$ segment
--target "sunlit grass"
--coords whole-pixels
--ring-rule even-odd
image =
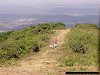
[[[98,51],[99,47],[99,37],[98,33],[99,29],[94,25],[88,24],[84,25],[86,26],[80,24],[77,28],[77,25],[75,28],[71,29],[71,30],[67,36],[66,37],[65,44],[63,45],[63,49],[65,53],[65,55],[62,55],[64,56],[60,58],[60,61],[64,63],[65,66],[71,66],[69,67],[76,66],[97,66],[98,68],[99,62],[99,54],[98,56],[99,49]],[[84,48],[85,53],[84,53],[80,50],[83,50]],[[81,44],[82,46],[79,45]],[[88,26],[90,25],[90,27]],[[92,26],[94,27],[91,27]]]

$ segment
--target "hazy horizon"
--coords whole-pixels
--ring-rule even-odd
[[[22,19],[25,20],[27,19],[32,20],[33,24],[44,22],[62,22],[69,26],[74,26],[75,23],[93,23],[98,25],[99,18],[100,12],[99,14],[100,10],[99,12],[100,6],[99,6],[100,4],[100,0],[0,0],[0,21],[1,27],[0,29],[4,29],[4,24],[6,27],[15,26],[15,25],[20,27],[17,28],[21,27],[22,24],[24,28],[24,26],[22,22],[21,25],[17,23],[16,25],[16,21],[17,20],[21,21],[20,20]],[[9,23],[7,24],[4,23]]]

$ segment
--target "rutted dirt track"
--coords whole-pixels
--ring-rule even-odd
[[[63,51],[59,50],[61,45],[64,43],[64,40],[66,36],[70,30],[71,29],[67,29],[63,30],[56,30],[56,33],[51,37],[49,45],[43,48],[42,48],[40,52],[36,53],[35,53],[32,55],[24,59],[17,62],[18,64],[14,66],[2,67],[0,67],[0,75],[65,75],[65,72],[69,69],[74,69],[83,68],[81,67],[86,68],[92,71],[98,71],[98,68],[93,66],[94,67],[90,66],[74,66],[70,67],[66,66],[67,67],[62,66],[58,59],[62,56],[64,55]],[[54,49],[50,49],[49,47],[50,43],[51,45],[57,37],[58,41],[59,47]]]
[[[46,47],[42,48],[42,50],[38,53],[35,54],[20,61],[19,61],[17,66],[5,67],[1,67],[0,70],[0,75],[64,75],[65,70],[59,66],[60,64],[58,61],[58,60],[61,56],[62,54],[63,56],[62,51],[59,50],[60,46],[64,43],[64,39],[66,35],[70,30],[71,29],[67,29],[63,30],[56,30],[56,34],[51,37],[50,43],[51,45],[56,37],[58,39],[59,47],[55,49],[51,49],[50,50],[49,45]]]

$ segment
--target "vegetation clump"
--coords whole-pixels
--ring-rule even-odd
[[[76,24],[75,28],[71,29],[71,32],[69,33],[68,42],[70,45],[69,46],[73,51],[78,52],[86,53],[88,49],[89,50],[91,48],[96,47],[97,48],[99,42],[98,41],[98,37],[99,39],[98,34],[98,30],[96,25],[92,24],[78,24],[78,27]]]
[[[85,49],[84,45],[79,42],[72,42],[74,43],[70,43],[70,46],[73,51],[79,53],[83,53],[84,54],[86,50]]]
[[[41,24],[30,26],[20,30],[6,32],[4,33],[0,33],[0,64],[1,62],[3,63],[8,61],[9,60],[15,59],[19,59],[24,57],[31,53],[32,52],[39,52],[41,48],[47,45],[48,45],[50,37],[50,36],[55,32],[51,30],[55,29],[53,30],[57,29],[61,29],[66,27],[65,26],[63,23],[45,23]]]
[[[98,66],[99,62],[98,57],[99,59],[98,51],[99,53],[99,28],[94,24],[76,24],[75,27],[72,28],[66,37],[65,44],[64,42],[63,49],[65,53],[66,54],[59,59],[67,66],[71,65],[76,66],[82,66],[80,65],[85,66],[90,66],[88,65],[94,66]]]
[[[40,51],[40,47],[36,44],[32,47],[32,51],[35,52],[39,52]]]

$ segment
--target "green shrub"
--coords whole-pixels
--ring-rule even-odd
[[[11,60],[12,59],[16,59],[14,60],[22,58],[26,56],[32,52],[39,52],[40,50],[40,48],[45,47],[47,45],[48,45],[50,37],[50,35],[51,35],[55,32],[51,30],[55,29],[53,30],[57,29],[61,29],[65,27],[66,26],[62,23],[44,23],[42,24],[41,24],[30,26],[20,30],[13,31],[2,33],[0,35],[0,63],[2,62],[6,62]]]
[[[99,49],[99,36],[98,32],[99,34],[99,30],[98,28],[94,28],[96,27],[89,24],[90,26],[85,25],[88,27],[84,28],[86,27],[82,24],[82,28],[81,25],[78,29],[78,27],[72,28],[66,37],[65,44],[64,42],[63,48],[65,55],[61,57],[63,59],[60,59],[65,65],[70,66],[98,66],[99,64],[99,59],[98,61],[99,57],[99,53],[98,55]]]
[[[40,50],[39,46],[36,44],[34,44],[32,48],[32,51],[35,52],[39,52]]]
[[[0,58],[10,59],[11,58],[19,58],[20,49],[17,45],[9,43],[5,44],[3,44],[1,48],[1,51]]]
[[[80,50],[84,52],[82,53],[86,53],[88,49],[94,48],[98,46],[98,36],[96,32],[96,34],[92,33],[96,31],[90,31],[92,32],[87,31],[89,32],[83,30],[77,29],[72,29],[70,33],[69,32],[68,43],[70,44],[70,48],[76,52],[77,52],[77,48],[78,49],[80,53]]]
[[[77,28],[83,28],[87,29],[90,28],[88,29],[93,28],[98,28],[96,24],[90,24],[86,23],[88,24],[82,24],[78,23],[74,26]]]
[[[74,52],[83,53],[83,55],[86,51],[85,47],[84,46],[84,45],[79,42],[72,42],[70,43],[70,47]]]
[[[9,31],[9,32],[0,33],[0,42],[7,40],[9,36],[13,31]]]

